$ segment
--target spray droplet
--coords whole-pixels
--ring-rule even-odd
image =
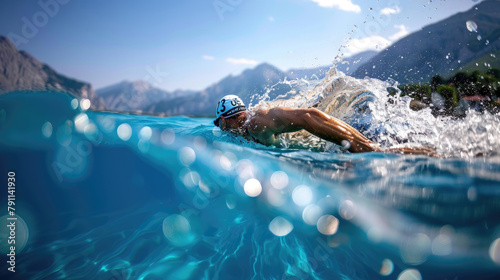
[[[476,23],[473,21],[467,21],[466,23],[467,29],[471,32],[477,32],[477,27],[478,27]]]

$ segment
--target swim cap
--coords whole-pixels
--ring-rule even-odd
[[[233,116],[241,112],[246,111],[246,108],[243,102],[238,96],[234,95],[226,95],[218,102],[216,114],[216,119],[213,123],[218,126],[217,124],[220,117],[222,116],[226,118]]]

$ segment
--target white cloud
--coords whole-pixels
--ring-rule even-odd
[[[274,22],[275,20],[276,19],[272,16],[269,16],[268,19],[270,22]]]
[[[258,63],[258,61],[248,59],[244,58],[238,58],[240,59],[232,58],[228,58],[225,60],[229,63],[237,65],[257,65]]]
[[[392,8],[387,7],[383,9],[382,9],[380,13],[384,15],[397,14],[398,14],[402,11],[401,10],[399,6],[394,6],[396,7]]]
[[[396,41],[410,34],[405,25],[394,25],[394,28],[399,29],[399,31],[392,35],[387,39],[381,36],[375,35],[359,39],[352,39],[346,48],[345,55],[350,56],[362,52],[366,51],[371,50],[379,51],[386,48]]]
[[[334,7],[344,11],[359,13],[361,10],[360,6],[356,5],[352,3],[352,0],[310,0],[316,3],[321,7],[330,8],[334,8]]]
[[[396,41],[408,35],[409,33],[406,26],[404,25],[394,25],[395,28],[399,29],[399,31],[388,38],[392,41]]]
[[[372,36],[359,39],[352,39],[346,48],[345,56],[350,56],[362,52],[370,50],[380,51],[382,49],[388,47],[392,42],[380,36]]]
[[[215,58],[215,57],[207,55],[203,55],[202,58],[205,60],[214,60]]]

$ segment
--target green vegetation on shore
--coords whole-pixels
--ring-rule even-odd
[[[428,84],[409,84],[397,86],[400,90],[400,96],[408,96],[413,99],[411,105],[412,109],[417,110],[430,107],[435,115],[447,115],[460,116],[464,114],[463,110],[459,109],[460,103],[465,104],[464,102],[481,110],[486,110],[492,113],[500,112],[500,105],[499,101],[500,95],[500,69],[490,69],[485,72],[476,70],[470,73],[466,72],[458,72],[449,78],[446,79],[439,75],[432,77]],[[432,93],[437,93],[443,98],[444,102],[438,107],[432,104]],[[389,95],[394,96],[399,92],[394,88],[388,88]]]

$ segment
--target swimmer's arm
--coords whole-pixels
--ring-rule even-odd
[[[301,109],[296,109],[277,107],[269,110],[269,116],[273,119],[275,123],[273,127],[275,133],[291,132],[303,129],[321,138],[335,143],[341,146],[343,140],[349,141],[350,145],[348,150],[352,152],[361,152],[382,151],[379,147],[360,133],[355,129],[343,121],[327,115],[313,108]]]

